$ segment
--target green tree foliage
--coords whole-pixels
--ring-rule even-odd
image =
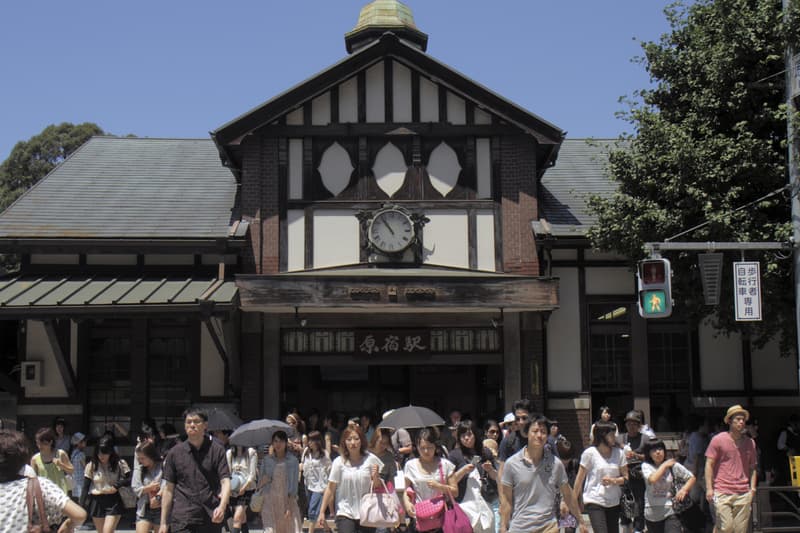
[[[657,42],[643,42],[644,56],[638,59],[650,75],[654,87],[638,91],[622,114],[634,127],[634,134],[625,136],[610,154],[609,171],[619,190],[612,198],[593,198],[589,203],[599,221],[589,234],[595,248],[620,252],[635,260],[643,258],[643,243],[661,241],[704,222],[708,224],[676,240],[689,241],[787,241],[791,235],[789,203],[786,194],[778,194],[744,209],[736,210],[787,184],[787,136],[784,73],[784,56],[789,36],[795,42],[800,34],[797,0],[785,18],[780,0],[698,0],[676,3],[665,11],[672,29]],[[673,289],[677,311],[694,320],[717,313],[714,325],[729,331],[747,329],[759,343],[780,332],[789,340],[794,334],[791,260],[767,253],[748,253],[747,258],[762,261],[763,321],[746,327],[734,321],[731,261],[740,258],[738,253],[726,258],[721,304],[716,308],[704,306],[696,253],[668,253],[674,267]]]
[[[67,122],[56,125],[47,126],[43,131],[26,141],[21,141],[16,144],[8,157],[0,166],[0,210],[4,209],[29,188],[37,182],[84,143],[93,135],[104,135],[103,129],[93,123],[84,123],[76,125]]]

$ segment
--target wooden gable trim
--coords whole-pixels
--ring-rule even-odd
[[[507,100],[417,49],[405,44],[394,34],[387,32],[375,43],[348,57],[324,71],[217,129],[211,135],[219,147],[234,143],[244,135],[274,121],[289,109],[316,96],[351,77],[357,72],[362,75],[364,70],[381,59],[392,58],[401,60],[415,71],[419,70],[431,76],[440,86],[452,91],[469,102],[477,103],[531,135],[541,144],[558,145],[566,135],[562,130]]]

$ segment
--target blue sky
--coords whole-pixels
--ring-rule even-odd
[[[91,121],[113,134],[146,137],[206,137],[208,132],[345,57],[343,34],[353,28],[365,0],[235,0],[227,2],[204,0],[138,0],[134,3],[102,0],[4,2],[0,10],[0,62],[3,80],[0,84],[0,161],[6,158],[17,141],[26,140],[51,123]],[[631,127],[613,115],[623,108],[618,99],[650,84],[646,71],[630,60],[641,53],[640,41],[656,40],[669,29],[662,10],[671,0],[407,0],[419,29],[429,34],[428,53],[459,71],[567,131],[570,137],[615,137]]]

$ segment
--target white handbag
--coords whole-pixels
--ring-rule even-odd
[[[370,492],[361,497],[359,510],[360,518],[360,526],[374,528],[393,528],[398,526],[400,522],[399,500],[395,492],[389,492],[383,480],[381,480],[384,489],[384,493],[377,493],[373,491],[373,485],[370,486]]]

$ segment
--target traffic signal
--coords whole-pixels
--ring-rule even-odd
[[[666,259],[658,258],[643,260],[638,263],[637,281],[638,291],[638,304],[639,314],[644,318],[668,318],[672,313],[671,278],[670,262]]]

